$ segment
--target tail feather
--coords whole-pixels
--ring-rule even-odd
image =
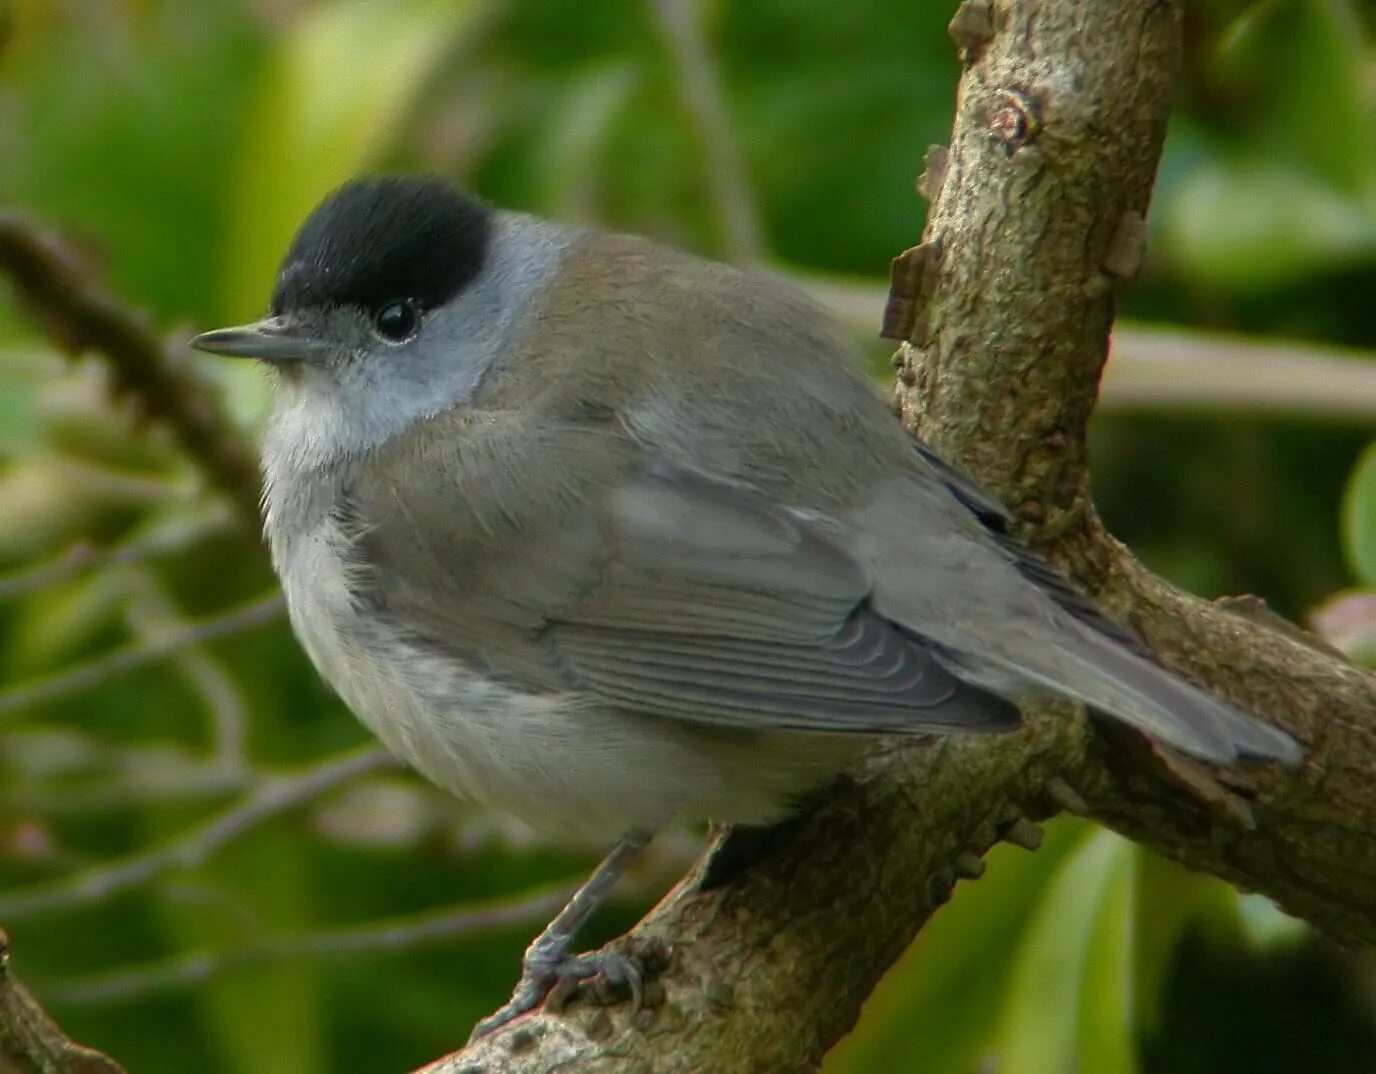
[[[1006,646],[998,653],[982,652],[976,662],[983,667],[972,668],[970,658],[961,659],[961,674],[981,680],[991,689],[1008,689],[1011,684],[1034,685],[1053,694],[1069,697],[1137,729],[1152,738],[1208,761],[1227,764],[1242,758],[1299,764],[1304,752],[1290,736],[1253,718],[1224,700],[1193,685],[1148,658],[1085,625],[1077,624],[1058,637],[1043,637],[1027,653],[1016,653]]]
[[[1204,759],[1226,763],[1242,758],[1273,760],[1292,765],[1301,762],[1304,752],[1289,735],[1252,717],[1226,701],[1190,683],[1156,663],[1086,629],[1069,652],[1087,673],[1083,681],[1077,675],[1062,685],[1086,703],[1137,728],[1158,739]]]
[[[1106,619],[1094,602],[1053,566],[1006,534],[1006,520],[996,502],[960,473],[928,457],[932,471],[922,479],[893,486],[854,516],[854,552],[877,579],[870,604],[881,616],[920,639],[958,676],[1010,701],[1041,695],[1069,697],[1196,757],[1222,764],[1249,757],[1298,764],[1304,753],[1291,737],[1163,668],[1137,634]]]

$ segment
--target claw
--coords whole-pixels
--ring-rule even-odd
[[[643,1001],[643,970],[629,955],[616,951],[571,955],[569,949],[578,930],[602,903],[626,867],[647,845],[651,834],[636,827],[628,830],[545,930],[533,942],[524,955],[522,976],[510,1000],[492,1015],[478,1023],[470,1037],[470,1043],[486,1036],[543,1003],[561,982],[571,986],[600,974],[613,987],[629,987],[638,1011]]]
[[[614,988],[624,988],[630,990],[634,1012],[642,1008],[644,993],[644,972],[632,956],[618,951],[596,952],[573,956],[562,956],[536,947],[529,951],[523,961],[523,973],[510,1000],[498,1010],[477,1024],[468,1039],[470,1044],[540,1006],[557,987],[575,984],[600,975]]]

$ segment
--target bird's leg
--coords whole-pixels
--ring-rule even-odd
[[[640,994],[641,970],[629,956],[618,952],[599,952],[571,955],[570,948],[577,933],[604,902],[629,865],[648,845],[652,834],[639,829],[630,829],[617,843],[559,913],[527,949],[523,958],[523,972],[510,1000],[501,1008],[474,1028],[469,1042],[479,1039],[539,1005],[559,982],[583,980],[601,973],[613,984],[629,986],[637,1002]]]

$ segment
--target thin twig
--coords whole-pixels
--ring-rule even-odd
[[[28,990],[14,975],[9,964],[9,940],[0,931],[0,1069],[18,1074],[124,1074],[123,1068],[108,1056],[71,1041],[39,1005]]]
[[[1366,424],[1376,421],[1376,353],[1289,340],[1259,339],[1120,321],[1114,325],[1110,355],[1101,384],[1100,408],[1114,412],[1141,410],[1157,412],[1236,412]],[[789,276],[840,322],[860,333],[876,338],[887,295],[885,286],[808,277]]]
[[[11,921],[100,902],[126,890],[146,884],[172,869],[195,869],[220,848],[265,821],[322,796],[345,783],[395,763],[381,747],[369,746],[332,755],[289,774],[272,778],[232,806],[181,837],[150,850],[100,865],[58,880],[0,895],[0,919]]]
[[[99,550],[86,543],[75,544],[53,560],[23,568],[0,576],[0,601],[16,598],[78,576],[87,571],[113,566],[131,565],[165,555],[174,554],[229,531],[231,521],[227,512],[216,506],[190,519],[181,519],[145,533],[141,533],[109,549]]]
[[[1186,410],[1225,411],[1368,423],[1376,418],[1376,366],[1373,354],[1293,341],[1221,336],[1139,325],[1124,326],[1121,322],[1114,329],[1110,356],[1102,381],[1103,398],[1111,410],[1181,411]]]
[[[222,613],[196,621],[184,629],[157,639],[125,646],[55,675],[12,686],[0,692],[0,718],[37,704],[49,702],[69,694],[94,687],[116,676],[147,665],[189,648],[241,633],[271,621],[283,611],[284,603],[280,593],[275,591]]]
[[[59,781],[50,786],[7,788],[0,796],[0,810],[40,815],[49,819],[78,816],[91,813],[167,804],[188,805],[224,799],[232,795],[241,794],[271,778],[262,772],[244,768],[229,769],[216,764],[187,762],[169,771],[153,774],[138,768],[94,781]],[[0,745],[8,745],[11,740],[7,736]]]
[[[407,951],[502,928],[546,920],[564,904],[577,884],[566,883],[555,886],[544,886],[514,899],[473,903],[353,926],[271,938],[244,948],[207,952],[193,952],[145,965],[57,983],[39,990],[49,1003],[71,1006],[102,1006],[132,1003],[169,990],[195,987],[229,970],[295,959],[341,959]]]
[[[241,767],[246,763],[247,707],[241,689],[224,663],[199,645],[180,650],[173,658],[174,665],[193,690],[199,695],[211,717],[212,753],[217,765],[229,769]],[[126,617],[139,643],[152,646],[184,634],[189,625],[154,573],[140,569],[137,591],[130,602]]]
[[[695,132],[729,259],[740,264],[759,263],[763,258],[761,228],[725,104],[720,79],[702,31],[703,14],[699,0],[651,0],[656,23],[675,72],[681,99]]]
[[[165,423],[190,458],[197,464],[212,486],[227,496],[244,520],[257,521],[259,481],[253,448],[223,410],[217,389],[189,365],[184,351],[169,349],[144,316],[120,303],[92,279],[48,231],[14,212],[0,212],[0,271],[9,276],[23,302],[50,336],[72,356],[94,348],[105,356],[113,372],[115,391],[135,401],[143,412]]]

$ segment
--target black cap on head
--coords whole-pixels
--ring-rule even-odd
[[[271,301],[274,316],[304,307],[353,305],[372,311],[395,300],[413,300],[424,309],[440,306],[460,293],[479,273],[486,253],[492,210],[439,177],[378,177],[355,180],[331,192],[303,223],[281,265]]]

